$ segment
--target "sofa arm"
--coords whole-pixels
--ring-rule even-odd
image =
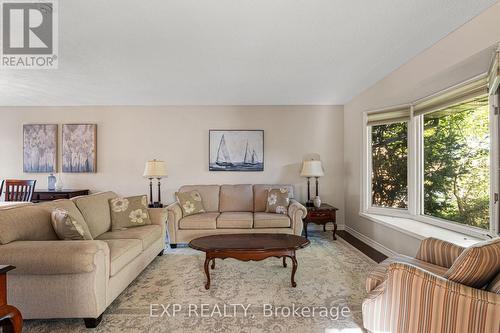
[[[182,210],[180,206],[177,202],[174,202],[166,207],[168,215],[167,222],[167,228],[169,237],[169,241],[172,245],[177,243],[177,230],[179,230],[179,222],[182,218]]]
[[[423,261],[440,266],[450,268],[455,260],[462,252],[464,248],[449,242],[434,238],[425,238],[421,243],[415,258]]]
[[[15,266],[17,268],[9,274],[48,275],[89,273],[95,270],[97,265],[102,265],[109,266],[110,255],[108,246],[105,242],[96,240],[84,240],[80,241],[74,240],[67,241],[59,240],[54,241],[17,241],[4,245],[0,245],[0,262]],[[105,271],[110,272],[107,266]]]
[[[307,208],[297,201],[293,199],[292,199],[289,206],[288,211],[288,216],[290,217],[291,221],[291,226],[293,230],[295,235],[299,235],[299,237],[302,233],[303,227],[303,223],[302,219],[306,217],[307,213]]]
[[[364,301],[362,307],[364,327],[372,332],[414,332],[418,331],[427,332],[451,332],[458,331],[462,328],[467,328],[464,332],[497,332],[500,324],[500,295],[456,283],[407,263],[396,262],[389,265],[388,279],[372,291]],[[481,315],[477,314],[480,308]]]

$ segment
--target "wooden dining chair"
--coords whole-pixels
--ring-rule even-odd
[[[30,202],[32,198],[35,188],[36,180],[18,180],[7,179],[5,182],[5,201],[19,201]]]

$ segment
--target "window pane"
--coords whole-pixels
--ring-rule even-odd
[[[407,155],[408,151],[407,136],[407,122],[396,123],[372,126],[371,128],[372,146],[372,205],[377,206],[393,208],[407,208]]]
[[[424,116],[424,213],[433,216],[472,226],[489,229],[489,183],[490,179],[489,162],[489,110],[488,101],[486,97],[475,101],[465,103],[436,112]]]

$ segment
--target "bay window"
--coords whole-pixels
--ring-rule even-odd
[[[410,104],[365,113],[364,120],[366,125],[362,200],[363,212],[376,214],[410,218],[460,232],[484,237],[488,234],[495,234],[500,231],[498,195],[500,184],[500,156],[498,106],[500,102],[499,90],[500,56],[497,51],[490,72]]]

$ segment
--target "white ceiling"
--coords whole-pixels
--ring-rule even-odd
[[[72,105],[270,105],[343,104],[431,45],[493,4],[496,0],[221,0],[59,0],[59,70],[0,70],[0,106]]]

